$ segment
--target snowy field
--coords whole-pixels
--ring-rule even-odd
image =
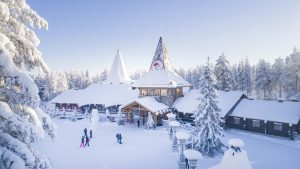
[[[66,120],[60,120],[54,119],[54,123],[58,125],[58,138],[54,143],[47,137],[42,141],[35,145],[38,150],[48,156],[51,160],[55,169],[145,169],[174,169],[178,168],[177,161],[179,155],[172,152],[171,146],[171,142],[168,138],[168,133],[165,127],[159,127],[155,130],[148,131],[143,128],[139,128],[135,125],[131,125],[119,126],[114,123],[108,122],[102,122],[97,125],[93,131],[93,137],[90,143],[90,147],[82,148],[79,147],[81,138],[85,126],[89,130],[92,126],[88,120],[84,120],[73,122]],[[229,138],[238,138],[243,140],[245,144],[244,149],[248,152],[248,156],[254,169],[281,169],[286,168],[291,169],[295,169],[299,168],[300,150],[300,143],[287,140],[262,136],[249,133],[245,133],[233,130],[229,130],[225,132],[226,137],[223,139],[226,143]],[[222,157],[212,159],[203,159],[198,164],[198,169],[205,169],[219,163]],[[117,132],[121,132],[123,137],[123,144],[117,144],[115,136]]]

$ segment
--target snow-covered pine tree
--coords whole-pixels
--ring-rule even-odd
[[[295,47],[294,46],[293,53],[286,57],[285,62],[286,62],[285,73],[285,77],[286,77],[284,86],[287,97],[289,97],[296,94],[298,91],[299,93],[300,85],[300,51]]]
[[[108,76],[108,71],[105,69],[102,73],[101,71],[100,78],[100,82],[102,82],[106,80]]]
[[[148,112],[148,116],[146,125],[147,129],[150,129],[154,127],[154,121],[152,116],[150,112]]]
[[[48,67],[43,61],[41,54],[37,48],[39,40],[34,32],[31,28],[47,28],[47,22],[34,11],[30,7],[24,0],[6,0],[0,2],[0,169],[47,169],[52,168],[48,159],[41,155],[31,147],[31,143],[42,137],[45,131],[53,138],[55,137],[55,127],[52,123],[50,117],[39,108],[39,103],[38,90],[33,80],[24,70],[29,71],[33,69],[39,69],[40,71],[48,72]]]
[[[238,83],[239,77],[238,78],[239,74],[238,76],[237,65],[235,64],[231,67],[232,81],[232,90],[236,91],[237,90],[239,89]]]
[[[199,150],[202,154],[209,157],[213,157],[223,152],[223,144],[221,141],[222,133],[222,129],[220,125],[221,121],[220,114],[220,109],[217,104],[217,92],[215,88],[214,89],[215,81],[214,76],[211,70],[210,65],[208,60],[207,64],[204,68],[202,76],[200,82],[200,89],[201,95],[204,95],[200,98],[200,103],[195,111],[194,117],[195,117],[194,121],[196,125],[196,129],[194,133],[196,133],[194,136],[196,141],[195,148]]]
[[[236,83],[237,81],[238,90],[243,91],[245,90],[245,86],[244,81],[245,83],[244,70],[244,62],[245,61],[241,60],[238,65],[237,68],[237,79]]]
[[[285,71],[285,67],[283,59],[279,57],[280,58],[275,59],[275,61],[271,68],[271,79],[272,87],[278,94],[277,96],[280,98],[282,98],[282,92],[283,92],[282,88],[284,84],[285,80],[285,75],[284,77]]]
[[[227,91],[232,89],[231,83],[232,85],[232,77],[230,69],[230,67],[229,63],[224,54],[223,52],[222,55],[217,59],[214,71],[216,78],[217,82],[216,84],[216,88],[219,90]]]
[[[262,59],[261,59],[256,67],[256,86],[257,96],[258,98],[269,99],[270,97],[271,89],[271,85],[270,68],[270,64],[264,60]],[[263,96],[261,96],[261,91],[263,92]]]
[[[244,87],[247,92],[247,95],[251,95],[252,91],[252,82],[251,67],[249,63],[248,58],[246,57],[243,68],[242,72],[244,82],[243,80],[243,83]]]

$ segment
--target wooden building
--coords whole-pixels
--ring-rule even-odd
[[[125,113],[128,118],[128,122],[133,122],[133,114],[138,114],[143,120],[148,111],[153,115],[153,118],[158,125],[166,112],[170,112],[170,109],[173,104],[178,98],[183,97],[183,88],[188,87],[188,89],[191,85],[176,73],[174,71],[170,62],[169,56],[164,42],[162,37],[160,37],[153,59],[148,72],[143,77],[132,84],[133,89],[139,89],[139,98],[122,106],[121,111]],[[156,109],[160,106],[161,110]],[[147,104],[144,103],[147,102]]]
[[[157,102],[154,97],[142,97],[144,98],[139,98],[132,101],[122,106],[121,107],[121,111],[125,113],[126,121],[129,123],[133,123],[135,118],[140,118],[142,122],[144,125],[146,121],[148,116],[148,113],[151,113],[152,116],[155,124],[155,126],[161,126],[162,124],[162,120],[167,118],[166,117],[166,113],[167,113],[171,112],[168,106],[162,103]]]
[[[292,137],[300,132],[300,103],[290,102],[269,101],[263,100],[255,100],[243,99],[239,105],[231,112],[230,112],[226,118],[226,127],[240,129],[260,133],[271,135],[286,137]]]

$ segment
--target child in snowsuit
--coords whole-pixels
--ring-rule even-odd
[[[92,138],[92,130],[90,130],[90,138]]]
[[[80,147],[84,147],[84,136],[82,136],[81,141]]]

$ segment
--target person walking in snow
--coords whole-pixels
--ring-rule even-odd
[[[86,141],[85,146],[88,145],[89,147],[90,138],[88,137],[86,137]]]
[[[80,147],[84,147],[84,136],[82,136],[81,141]]]
[[[84,131],[84,136],[87,137],[87,128],[85,128]]]
[[[92,138],[92,130],[90,130],[90,138]]]
[[[186,168],[189,169],[188,159],[186,158],[185,157]]]
[[[122,136],[120,132],[119,135],[119,143],[122,144]]]
[[[137,123],[139,129],[140,124],[140,120],[138,118]]]
[[[116,136],[117,139],[117,143],[119,143],[119,133],[117,133]]]

